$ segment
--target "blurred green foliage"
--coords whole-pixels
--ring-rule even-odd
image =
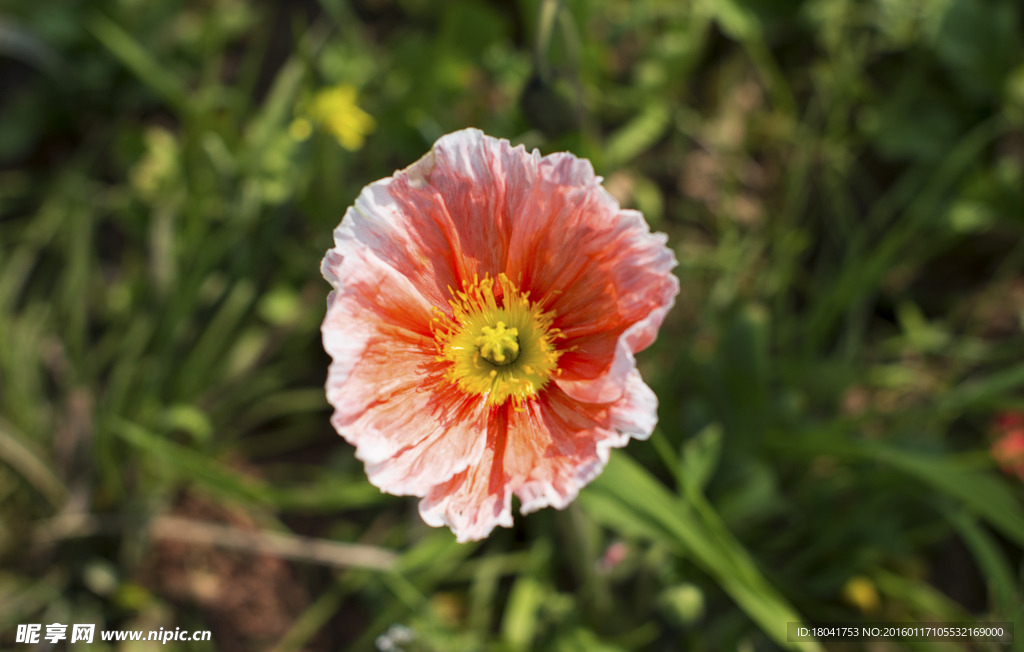
[[[616,2],[609,0],[378,0],[260,3],[237,0],[0,0],[0,641],[10,645],[19,622],[96,622],[102,629],[211,628],[215,643],[176,644],[194,650],[755,650],[785,647],[785,621],[1014,621],[1021,632],[1024,524],[1021,479],[1001,473],[989,457],[993,414],[1024,410],[1024,13],[1017,0],[719,0]],[[641,370],[661,399],[661,423],[650,443],[635,443],[565,512],[543,511],[479,544],[465,545],[418,522],[413,501],[380,495],[330,425],[322,388],[327,362],[317,334],[327,288],[316,269],[335,226],[362,186],[416,160],[438,136],[469,125],[546,152],[568,149],[591,159],[611,192],[671,236],[684,289],[653,351],[640,355]],[[397,551],[393,570],[335,569],[258,554],[156,541],[146,524],[167,514],[230,524],[254,537],[287,532]]]

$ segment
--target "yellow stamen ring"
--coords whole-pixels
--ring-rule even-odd
[[[472,283],[464,283],[461,291],[451,291],[451,315],[435,308],[433,327],[439,361],[450,363],[445,372],[446,378],[466,393],[485,396],[489,404],[500,405],[511,399],[519,407],[523,401],[536,395],[558,371],[557,362],[560,354],[552,343],[561,336],[560,331],[552,327],[553,315],[529,300],[529,294],[523,292],[503,273],[496,278],[474,278]]]

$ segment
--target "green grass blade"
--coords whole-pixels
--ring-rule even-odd
[[[997,611],[997,620],[1009,621],[1019,616],[1020,590],[1013,582],[1014,572],[1003,551],[990,534],[966,510],[946,509],[945,513],[947,518],[953,525],[972,554],[985,577]]]
[[[972,512],[980,516],[1005,535],[1024,547],[1024,509],[1006,482],[992,474],[965,468],[961,465],[944,457],[912,453],[889,447],[873,445],[865,447],[872,457],[917,478],[929,485],[956,499]]]
[[[163,468],[168,468],[182,479],[193,480],[204,487],[224,496],[244,501],[265,504],[271,502],[270,494],[265,486],[261,483],[231,470],[209,457],[176,444],[142,427],[124,420],[113,420],[113,430],[118,436],[145,454],[149,459],[158,460]]]
[[[95,15],[87,24],[88,29],[97,39],[144,83],[152,89],[182,115],[188,115],[192,110],[183,84],[155,59],[151,55],[143,45],[133,38],[131,34],[103,15]]]
[[[803,621],[798,614],[758,571],[754,562],[739,542],[715,519],[710,525],[705,519],[710,508],[702,506],[696,510],[668,491],[642,467],[623,454],[613,455],[604,473],[593,484],[592,491],[604,494],[613,500],[605,503],[606,508],[618,502],[617,510],[634,512],[638,519],[648,520],[652,527],[662,531],[678,550],[689,556],[715,578],[743,610],[772,638],[780,645],[791,649],[820,650],[816,642],[790,643],[786,641],[786,623]]]

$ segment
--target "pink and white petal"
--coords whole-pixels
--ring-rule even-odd
[[[499,204],[505,193],[502,150],[508,143],[487,137],[480,130],[468,129],[441,137],[428,154],[409,167],[364,188],[334,233],[336,246],[359,246],[367,249],[382,262],[407,277],[423,296],[434,305],[445,307],[449,298],[448,287],[459,289],[463,280],[472,280],[474,274],[500,272],[509,234],[508,217]]]
[[[347,248],[343,255],[333,251],[324,261],[325,277],[347,279],[330,297],[327,315],[322,326],[324,348],[332,357],[326,388],[328,401],[336,408],[331,423],[356,449],[356,456],[366,464],[369,479],[379,488],[395,494],[425,495],[431,486],[448,479],[480,458],[486,410],[483,401],[468,399],[444,378],[444,365],[436,360],[436,347],[429,330],[430,310],[407,277],[399,274],[364,250]]]
[[[460,542],[484,538],[497,526],[512,527],[511,495],[518,496],[524,514],[549,506],[564,508],[576,498],[580,489],[597,476],[607,463],[611,449],[625,446],[630,438],[647,439],[656,424],[657,399],[635,370],[626,379],[624,392],[617,402],[605,405],[583,404],[553,386],[540,399],[524,403],[524,411],[515,411],[507,406],[495,409],[488,432],[487,445],[479,463],[433,489],[420,503],[420,514],[428,525],[450,527]]]
[[[476,275],[505,273],[566,322],[555,324],[571,338],[607,332],[619,325],[623,330],[649,311],[649,304],[670,301],[679,288],[675,279],[664,279],[676,262],[662,234],[652,234],[639,212],[621,209],[615,199],[603,189],[589,162],[564,152],[543,157],[470,128],[441,137],[428,154],[410,167],[365,188],[336,233],[336,240],[346,238],[359,242],[409,278],[434,305],[446,306],[449,286],[457,289]],[[605,356],[604,367],[610,366],[612,354]],[[566,243],[572,244],[572,255],[566,255]]]
[[[574,500],[581,489],[597,477],[607,464],[611,449],[625,447],[631,438],[644,439],[649,437],[657,422],[657,400],[652,390],[644,384],[638,372],[634,370],[626,378],[624,391],[616,402],[606,405],[582,403],[553,388],[541,403],[540,420],[532,417],[523,423],[519,432],[510,427],[509,448],[532,438],[533,443],[519,448],[520,456],[506,458],[510,474],[519,478],[515,492],[521,502],[521,513],[526,514],[548,506],[562,509]],[[536,451],[532,457],[525,454],[528,450]]]
[[[480,464],[458,474],[445,484],[436,487],[419,503],[419,513],[426,524],[433,527],[449,527],[459,543],[481,540],[489,536],[495,527],[511,528],[513,524],[510,495],[506,485],[491,487],[490,478],[485,469],[489,467],[489,456],[485,455]]]
[[[406,173],[396,173],[395,177],[384,179],[365,187],[334,232],[335,251],[362,249],[364,258],[374,258],[397,273],[403,275],[431,305],[446,305],[449,286],[457,287],[461,273],[458,256],[451,253],[457,244],[452,241],[451,228],[446,215],[421,190],[409,191]],[[335,279],[327,278],[337,287],[346,281],[342,278]]]
[[[486,538],[496,526],[512,528],[511,497],[512,488],[503,467],[509,409],[507,405],[491,408],[483,453],[478,462],[445,482],[434,487],[419,503],[419,512],[425,523],[433,527],[449,526],[460,543]]]
[[[350,241],[343,241],[324,258],[321,272],[336,288],[328,297],[328,310],[321,328],[325,350],[334,359],[328,375],[327,396],[338,411],[335,418],[347,423],[362,413],[382,394],[395,393],[404,380],[414,376],[406,367],[384,366],[390,354],[417,361],[433,359],[434,347],[430,328],[431,307],[408,279],[383,263],[370,251]],[[392,374],[406,368],[406,373]]]
[[[566,393],[581,401],[594,402],[613,401],[621,394],[625,378],[635,370],[635,352],[642,350],[652,343],[665,317],[672,306],[679,286],[675,276],[670,274],[662,297],[666,302],[650,308],[650,312],[643,318],[633,323],[620,334],[613,329],[603,333],[593,333],[561,341],[558,345],[570,348],[559,358],[559,367],[562,373],[555,381]]]
[[[628,434],[632,438],[639,440],[646,440],[651,436],[658,422],[658,400],[656,394],[643,380],[638,370],[633,369],[627,379],[627,388],[622,399],[616,402],[612,408],[612,429]]]
[[[369,248],[390,266],[407,275],[425,296],[439,306],[447,305],[447,287],[457,288],[477,275],[511,272],[509,277],[518,282],[517,274],[522,271],[509,263],[520,240],[529,243],[537,237],[550,236],[550,242],[538,251],[551,259],[538,261],[534,270],[551,277],[541,285],[551,285],[567,271],[578,277],[587,271],[585,263],[564,255],[565,228],[571,228],[580,215],[573,204],[595,197],[617,210],[614,200],[602,190],[588,162],[564,153],[541,158],[537,151],[528,153],[522,146],[512,147],[508,141],[488,137],[476,129],[465,129],[440,138],[429,153],[408,168],[365,188],[335,234],[336,241],[349,239]]]
[[[670,271],[677,264],[663,234],[652,234],[640,213],[623,209],[601,186],[588,161],[565,154],[554,154],[542,159],[527,202],[519,207],[506,270],[556,315],[554,325],[563,332],[560,386],[580,401],[609,402],[621,395],[625,378],[633,366],[632,354],[651,344],[680,287]],[[566,255],[566,243],[571,243],[573,255]]]
[[[433,149],[434,165],[426,179],[429,186],[443,202],[459,240],[459,254],[468,261],[467,266],[482,277],[486,273],[494,276],[503,271],[515,215],[508,210],[507,198],[516,194],[516,181],[540,156],[527,154],[523,148],[513,149],[507,141],[489,137],[476,129],[465,129],[445,136],[438,140]],[[472,276],[465,276],[464,280],[472,280]]]
[[[426,381],[403,397],[368,410],[362,419],[352,425],[357,429],[362,429],[367,441],[375,443],[357,450],[357,457],[365,461],[368,478],[372,484],[394,495],[425,496],[438,484],[449,480],[472,465],[478,464],[484,455],[487,427],[487,405],[477,397],[468,397],[444,379]],[[390,440],[408,442],[401,448],[381,458],[380,442],[389,436]]]

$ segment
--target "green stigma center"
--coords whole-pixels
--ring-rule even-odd
[[[484,325],[481,329],[481,335],[476,338],[474,342],[482,357],[494,365],[503,366],[513,363],[519,356],[520,350],[518,336],[518,330],[514,328],[507,328],[503,321],[497,321],[494,327]]]

